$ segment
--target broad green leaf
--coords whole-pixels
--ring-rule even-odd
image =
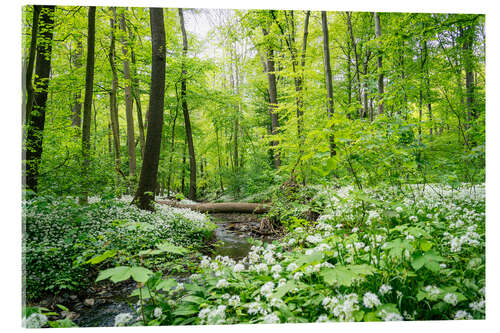
[[[152,271],[146,268],[138,266],[133,266],[135,267],[131,267],[130,272],[133,279],[137,282],[145,283],[153,273]]]
[[[174,287],[178,284],[176,280],[169,278],[171,279],[163,280],[156,286],[156,290],[160,290],[167,291]]]
[[[119,266],[117,267],[111,268],[100,272],[96,280],[96,282],[98,282],[102,280],[110,278],[111,281],[116,282],[125,280],[129,278],[130,276],[130,267],[126,266]]]

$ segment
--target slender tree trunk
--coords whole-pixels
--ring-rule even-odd
[[[74,102],[72,110],[72,126],[79,128],[81,127],[81,110],[82,106],[81,99],[81,91],[77,87],[78,91],[74,93],[73,98]],[[77,70],[83,66],[82,60],[81,59],[83,51],[83,46],[80,40],[77,43],[77,49],[72,56],[72,62],[75,69]]]
[[[115,155],[116,181],[118,189],[120,188],[120,178],[122,176],[121,165],[120,132],[119,127],[119,119],[118,114],[117,99],[118,77],[115,62],[116,53],[115,48],[115,24],[117,19],[116,8],[112,6],[111,10],[113,14],[113,18],[110,19],[111,32],[110,37],[111,40],[108,58],[112,72],[112,79],[110,95],[110,115]]]
[[[85,91],[83,110],[82,139],[82,154],[83,158],[82,162],[82,189],[80,199],[80,203],[87,203],[88,201],[90,166],[90,140],[91,118],[91,112],[93,93],[94,69],[95,33],[95,21],[96,7],[90,6],[88,12],[88,25],[87,48],[87,61],[86,68]]]
[[[127,139],[129,163],[129,176],[135,179],[136,171],[136,160],[135,137],[134,129],[133,108],[132,87],[131,89],[130,69],[128,55],[128,50],[127,43],[125,39],[126,29],[125,15],[123,11],[120,14],[120,30],[122,30],[121,38],[123,59],[123,65],[124,85],[126,109],[127,133]]]
[[[179,99],[177,88],[177,84],[175,84],[175,88],[177,104],[176,105],[175,112],[173,120],[171,136],[171,143],[169,161],[169,168],[167,180],[167,195],[171,196],[170,195],[170,190],[171,180],[172,170],[173,158],[175,147],[175,129],[177,117],[178,117]]]
[[[32,110],[33,104],[33,84],[32,79],[36,53],[37,47],[37,38],[38,32],[39,18],[42,6],[34,5],[33,8],[33,15],[32,26],[31,39],[29,53],[26,66],[25,65],[24,85],[25,89],[23,91],[23,124],[28,124],[29,118]]]
[[[327,116],[329,120],[332,118],[334,111],[333,94],[332,77],[330,63],[330,53],[329,40],[328,25],[326,11],[322,11],[321,14],[322,21],[323,43],[323,52],[326,87],[327,87]],[[329,133],[329,142],[330,156],[336,155],[334,136],[333,133]],[[333,126],[330,126],[330,131],[333,132]]]
[[[196,200],[196,163],[194,147],[192,135],[191,125],[189,113],[187,104],[186,95],[187,85],[185,64],[183,59],[182,68],[181,95],[182,105],[186,130],[190,164],[190,180],[189,195],[189,199]],[[184,23],[183,11],[181,7],[177,10],[179,11],[180,22],[183,39],[183,57],[186,57],[188,49],[188,45],[187,36]]]
[[[136,59],[134,50],[132,42],[133,40],[133,33],[132,29],[129,29],[129,36],[131,52],[131,59],[132,69],[131,73],[132,93],[136,103],[137,116],[139,129],[139,136],[141,147],[141,155],[144,156],[145,136],[145,128],[143,120],[142,111],[141,97],[140,90],[139,81],[137,73]]]
[[[266,67],[268,80],[269,92],[269,110],[271,118],[271,135],[277,135],[278,133],[279,124],[278,115],[276,110],[278,106],[277,95],[277,89],[276,82],[275,69],[274,56],[272,47],[268,45],[267,48]],[[273,164],[275,169],[279,169],[281,164],[281,159],[280,152],[278,148],[279,143],[276,139],[272,141],[273,151]],[[268,36],[269,32],[264,28],[262,29],[264,36]]]
[[[187,142],[187,138],[186,136],[183,148],[182,163],[181,183],[181,193],[184,194],[185,194],[185,175],[186,165],[185,167],[186,161],[186,154]]]
[[[149,103],[148,134],[146,138],[143,165],[141,169],[138,188],[135,197],[133,201],[140,209],[153,210],[154,193],[156,189],[158,169],[162,135],[165,86],[165,71],[166,63],[165,34],[163,12],[163,8],[150,8],[150,19],[152,46],[152,60],[151,85]]]
[[[464,60],[465,82],[466,93],[467,121],[467,126],[470,127],[473,120],[478,118],[478,114],[477,110],[475,106],[474,95],[475,86],[474,83],[473,60],[473,50],[475,22],[473,26],[469,26],[464,30],[462,27],[461,35],[464,39],[462,48],[464,52]]]
[[[46,103],[48,94],[49,78],[51,66],[52,46],[52,42],[54,23],[54,6],[41,6],[39,23],[40,29],[39,39],[43,42],[38,42],[37,49],[35,75],[33,98],[32,111],[26,118],[28,123],[26,142],[26,187],[36,192],[38,191],[38,177],[43,148],[43,138],[45,122]]]
[[[350,12],[346,12],[347,24],[347,26],[354,54],[355,64],[355,71],[357,86],[357,95],[359,104],[361,104],[362,96],[361,91],[360,72],[359,68],[360,66],[359,61],[359,57],[357,49],[357,44],[355,40],[353,32],[351,19],[352,13]],[[360,110],[360,116],[363,117],[363,110]]]
[[[224,190],[222,175],[222,167],[221,156],[219,140],[219,134],[218,136],[219,130],[217,126],[215,126],[216,142],[217,148],[218,166],[219,168],[218,173],[219,175],[220,187],[223,194]]]
[[[378,114],[383,114],[384,110],[383,93],[384,95],[384,76],[382,62],[382,43],[380,39],[381,37],[381,33],[380,18],[377,12],[374,13],[375,29],[375,34],[377,39],[379,40],[378,45],[379,49],[377,50],[378,56],[377,55],[378,78]]]

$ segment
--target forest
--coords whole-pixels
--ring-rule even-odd
[[[255,10],[27,5],[22,8],[22,189],[23,327],[72,327],[308,323],[485,319],[485,16],[481,14],[451,14],[289,10]]]

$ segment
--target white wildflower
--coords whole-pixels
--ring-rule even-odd
[[[392,286],[384,284],[379,288],[379,292],[382,296],[386,294],[392,290]]]
[[[372,308],[381,305],[381,303],[376,294],[369,292],[368,292],[364,294],[363,299],[363,305],[368,308]]]
[[[229,284],[227,280],[225,279],[221,279],[217,281],[216,288],[224,288],[229,286]]]
[[[456,305],[458,301],[457,298],[456,294],[451,293],[447,293],[443,298],[443,302],[444,301],[447,303],[452,305]]]
[[[133,318],[132,314],[130,313],[121,313],[115,316],[114,326],[123,326],[130,322]]]
[[[28,318],[24,318],[22,324],[23,328],[41,328],[48,322],[48,318],[44,315],[39,313],[32,313]]]
[[[154,317],[156,318],[160,318],[162,314],[162,309],[160,307],[156,307],[154,310]]]
[[[460,310],[455,313],[454,320],[470,320],[474,318],[467,312],[463,310]]]

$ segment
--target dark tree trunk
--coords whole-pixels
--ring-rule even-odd
[[[375,33],[376,37],[379,41],[379,48],[377,52],[378,54],[377,58],[378,76],[378,114],[383,114],[384,110],[383,98],[384,90],[384,77],[382,63],[382,53],[380,37],[381,39],[381,33],[380,18],[377,12],[374,13],[375,29]]]
[[[36,192],[38,191],[38,178],[43,146],[43,135],[45,123],[45,115],[51,65],[52,47],[52,42],[54,22],[54,6],[42,6],[40,13],[39,26],[40,34],[38,39],[43,42],[38,43],[37,49],[32,111],[27,119],[28,123],[26,142],[26,187]]]
[[[186,154],[187,142],[187,138],[185,138],[185,140],[183,148],[182,163],[181,182],[181,193],[184,194],[185,194],[185,174],[186,166],[185,168],[186,160]]]
[[[139,208],[147,210],[153,210],[154,193],[156,189],[159,158],[161,145],[163,121],[164,96],[165,92],[165,74],[166,58],[164,21],[162,8],[150,8],[150,19],[152,46],[152,58],[151,85],[149,103],[148,133],[146,138],[143,165],[141,169],[140,178],[137,192],[133,201]]]
[[[80,199],[80,203],[84,203],[88,202],[89,181],[90,165],[90,137],[93,90],[94,72],[94,66],[95,58],[94,60],[95,42],[95,19],[96,7],[90,6],[88,12],[88,25],[87,48],[87,61],[86,68],[85,91],[83,110],[82,139],[82,154],[83,158],[82,163],[82,189]]]
[[[467,126],[470,127],[473,120],[478,118],[478,114],[477,110],[475,106],[474,97],[474,92],[475,88],[474,83],[473,60],[473,50],[475,22],[473,26],[469,26],[465,29],[462,28],[461,35],[464,39],[462,48],[464,52],[464,62],[465,80],[466,96],[467,118]]]
[[[182,68],[181,93],[182,107],[183,111],[185,124],[188,147],[189,154],[190,174],[189,199],[196,200],[196,162],[190,119],[186,97],[187,83],[186,76],[186,72],[185,65],[183,60]],[[180,22],[183,39],[183,57],[186,57],[188,49],[188,45],[187,36],[185,28],[182,8],[179,8],[179,12]]]
[[[219,131],[218,127],[214,124],[216,137],[217,152],[218,162],[218,170],[220,186],[222,192],[223,194],[224,190],[222,175],[222,167],[221,156],[219,140],[219,134],[218,136]]]
[[[74,102],[72,110],[72,126],[79,128],[81,127],[81,110],[82,106],[81,101],[81,92],[78,86],[78,91],[74,93],[73,98]],[[83,51],[83,46],[80,40],[77,43],[77,49],[72,56],[72,62],[75,69],[80,69],[83,65],[81,58]]]
[[[25,89],[23,91],[24,94],[23,99],[23,124],[27,124],[32,110],[33,102],[33,84],[32,79],[36,53],[37,48],[37,44],[38,26],[40,13],[42,6],[34,5],[33,10],[32,30],[31,37],[30,48],[24,75],[24,85]]]
[[[324,68],[325,72],[325,78],[327,90],[327,116],[329,120],[332,118],[334,112],[333,93],[332,78],[330,62],[330,53],[329,40],[328,25],[326,11],[322,11],[321,14],[322,21],[323,43]],[[329,136],[329,142],[330,156],[336,155],[334,136],[332,132]],[[331,126],[329,131],[333,131],[333,126]]]
[[[127,132],[127,139],[129,163],[129,176],[135,179],[136,171],[136,160],[135,137],[134,129],[133,108],[133,101],[131,84],[130,73],[130,69],[128,55],[127,41],[125,40],[126,30],[125,15],[123,11],[120,14],[120,30],[122,30],[121,38],[123,59],[123,69],[126,110]]]
[[[269,110],[271,118],[271,135],[278,135],[279,122],[278,117],[276,110],[278,106],[277,95],[277,89],[276,82],[275,69],[274,56],[272,47],[268,45],[267,47],[266,66],[268,80],[269,92]],[[273,151],[273,164],[276,170],[280,167],[281,163],[280,151],[277,147],[279,143],[276,139],[272,141]],[[262,29],[264,36],[268,36],[269,32],[264,28]]]
[[[122,176],[121,165],[120,136],[117,100],[118,78],[115,62],[116,53],[115,48],[115,24],[117,19],[116,8],[112,6],[111,10],[113,14],[113,18],[110,19],[111,32],[110,37],[110,46],[108,58],[112,72],[112,79],[110,95],[110,108],[111,128],[112,128],[115,156],[116,182],[119,189],[120,186],[120,177]]]

